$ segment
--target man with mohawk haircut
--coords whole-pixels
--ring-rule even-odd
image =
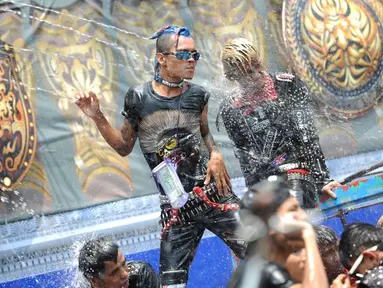
[[[279,73],[273,76],[266,72],[258,52],[251,42],[243,38],[239,38],[231,41],[224,46],[221,55],[225,77],[229,80],[239,84],[239,89],[224,101],[217,116],[217,128],[219,128],[219,116],[221,115],[229,137],[235,143],[235,154],[239,161],[248,187],[271,175],[283,175],[297,193],[297,197],[304,208],[314,208],[316,204],[316,199],[319,193],[325,193],[336,199],[335,193],[331,190],[341,185],[337,182],[330,180],[324,157],[319,142],[309,105],[308,91],[303,82],[293,75],[285,73]]]
[[[131,87],[126,94],[124,108],[122,112],[125,119],[120,132],[113,128],[102,113],[96,95],[92,93],[78,95],[77,104],[84,113],[92,118],[108,144],[122,156],[129,155],[138,137],[141,149],[153,173],[160,194],[162,231],[160,253],[160,273],[162,287],[185,287],[188,279],[188,271],[205,229],[209,229],[224,241],[238,257],[243,258],[246,247],[244,242],[235,235],[237,223],[234,213],[238,206],[238,198],[231,190],[230,179],[224,163],[222,154],[219,152],[208,127],[208,107],[209,93],[201,86],[185,81],[193,78],[196,65],[200,55],[196,48],[188,28],[175,26],[166,26],[155,33],[150,39],[156,39],[155,73],[153,81]],[[165,185],[155,171],[166,164],[175,167],[177,179]],[[187,192],[188,200],[182,207],[174,206],[165,187],[172,187],[174,193],[179,188]],[[208,150],[208,154],[200,149],[201,137]]]

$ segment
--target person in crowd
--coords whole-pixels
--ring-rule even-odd
[[[382,253],[383,243],[383,230],[370,224],[364,223],[353,223],[345,228],[344,232],[342,233],[339,245],[339,253],[342,265],[345,267],[346,273],[340,274],[332,283],[331,288],[345,288],[368,287],[383,287],[383,277],[381,265],[382,267],[383,251]]]
[[[348,270],[350,275],[364,275],[369,270],[377,267],[383,258],[383,253],[377,249],[383,241],[383,230],[367,223],[354,223],[347,226],[343,232],[339,244],[339,254],[342,265]]]
[[[236,156],[239,160],[241,168],[245,178],[247,187],[271,175],[283,175],[297,193],[297,197],[304,208],[315,208],[318,194],[323,193],[336,199],[336,195],[332,190],[340,186],[339,182],[331,180],[319,142],[309,104],[309,96],[308,89],[300,79],[293,74],[279,73],[272,75],[267,73],[258,52],[251,42],[243,38],[230,40],[222,49],[221,58],[225,75],[228,80],[239,83],[239,88],[223,101],[217,117],[217,129],[219,129],[219,116],[222,116],[223,122],[229,137],[234,143]]]
[[[327,227],[322,225],[315,225],[314,229],[316,233],[316,238],[320,253],[326,272],[329,283],[330,285],[340,274],[344,273],[344,269],[340,261],[338,250],[338,243],[339,241],[334,231]],[[305,249],[301,249],[301,250],[291,253],[287,259],[286,264],[286,268],[290,275],[293,280],[299,283],[303,281],[304,274],[304,270],[306,258],[306,253]]]
[[[126,156],[130,154],[138,137],[140,146],[150,168],[154,171],[162,167],[163,171],[162,177],[153,177],[160,193],[162,233],[160,251],[160,266],[161,284],[165,287],[185,287],[188,279],[188,271],[199,243],[206,228],[222,238],[238,257],[243,258],[246,247],[246,243],[235,235],[237,224],[234,213],[238,206],[239,199],[231,190],[230,179],[224,163],[222,154],[218,150],[208,126],[208,106],[209,94],[202,86],[186,81],[192,79],[200,54],[197,50],[189,29],[185,27],[166,26],[155,33],[150,39],[156,39],[155,73],[154,80],[130,88],[126,95],[122,113],[125,118],[120,131],[112,127],[101,110],[97,96],[93,92],[78,94],[76,103],[83,112],[93,120],[108,144],[122,156]],[[175,203],[183,203],[178,198],[187,193],[189,198],[184,206]],[[205,153],[201,146],[202,139],[209,153]],[[172,175],[173,167],[176,171],[176,175]],[[174,199],[170,199],[170,194]]]
[[[293,192],[285,181],[279,177],[273,176],[250,187],[241,201],[238,217],[241,223],[240,233],[247,236],[248,244],[247,256],[240,266],[234,273],[228,287],[233,288],[247,287],[251,288],[270,287],[308,287],[313,288],[328,287],[328,281],[319,251],[313,226],[307,220],[307,213],[301,208],[297,199],[293,196]],[[290,254],[305,249],[305,256],[303,277],[300,283],[293,279],[286,268],[287,261]]]
[[[121,250],[116,243],[105,238],[99,238],[86,241],[80,250],[78,262],[78,267],[82,274],[90,283],[92,288],[159,288],[160,286],[158,277],[151,265],[147,263],[139,261],[128,261]]]
[[[383,287],[383,265],[382,260],[379,265],[372,269],[367,271],[365,275],[363,276],[359,282],[359,288],[378,288]],[[383,248],[380,243],[380,247],[378,249],[381,254]]]
[[[339,247],[338,249],[339,240],[335,232],[330,228],[323,225],[316,225],[314,227],[316,234],[317,242],[319,249],[330,285],[340,274],[344,273],[344,269],[339,256]]]

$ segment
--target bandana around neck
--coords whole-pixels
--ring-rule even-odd
[[[272,100],[276,100],[277,96],[274,84],[271,76],[267,74],[264,75],[265,85],[264,90],[262,94],[258,94],[254,93],[254,94],[247,98],[235,98],[233,104],[231,105],[235,108],[245,108],[243,112],[244,115],[248,115],[252,113],[257,105],[258,104],[263,101]]]

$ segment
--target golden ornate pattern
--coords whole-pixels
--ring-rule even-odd
[[[129,85],[133,85],[145,82],[153,79],[154,70],[155,40],[147,40],[152,34],[162,27],[169,24],[183,26],[183,23],[178,12],[178,2],[174,1],[154,1],[149,3],[145,1],[141,1],[137,6],[120,0],[121,1],[114,1],[113,10],[113,16],[123,31],[118,32],[117,41],[124,49],[119,56],[122,60],[124,64],[123,73],[125,76],[124,78],[129,80]]]
[[[19,71],[16,65],[15,57],[11,45],[1,41],[0,46],[0,150],[0,187],[7,189],[14,189],[19,182],[24,178],[30,167],[34,157],[36,146],[36,133],[34,112],[31,103],[27,94],[26,94],[19,75]]]
[[[109,120],[114,126],[115,117],[119,115],[116,96],[117,70],[118,65],[113,54],[118,48],[113,42],[104,29],[100,26],[81,19],[92,19],[96,21],[102,21],[101,17],[93,7],[80,1],[75,4],[72,11],[62,10],[60,14],[48,15],[34,10],[35,22],[31,23],[38,29],[37,40],[37,49],[46,53],[39,53],[39,63],[46,78],[46,89],[54,92],[51,96],[70,125],[74,133],[75,154],[74,161],[82,189],[91,201],[98,200],[90,196],[95,195],[101,188],[99,179],[106,181],[102,186],[110,186],[104,193],[103,198],[113,197],[117,195],[126,197],[131,193],[133,185],[130,176],[130,171],[127,158],[123,159],[117,155],[113,149],[107,145],[94,124],[73,104],[71,98],[76,92],[91,91],[95,92],[100,101],[101,107]],[[117,187],[109,183],[120,183]],[[74,15],[78,17],[70,17],[66,15]],[[39,22],[40,17],[45,22]]]
[[[310,0],[306,1],[300,0],[285,0],[285,8],[283,12],[285,20],[285,42],[296,71],[321,101],[329,105],[333,110],[346,117],[358,117],[372,108],[381,96],[377,91],[382,85],[383,55],[383,47],[382,43],[383,37],[383,8],[381,3],[373,0],[358,1],[354,0],[340,0],[328,1]]]
[[[292,67],[289,66],[291,66],[288,60],[288,56],[286,51],[286,47],[284,46],[282,28],[282,22],[281,15],[274,11],[269,11],[268,14],[268,23],[270,32],[270,36],[272,44],[271,44],[277,51],[278,59],[280,64],[285,68],[290,71]],[[282,6],[281,4],[280,9],[281,11]]]
[[[203,64],[206,69],[206,73],[214,77],[222,75],[220,56],[223,45],[230,40],[235,38],[242,37],[246,38],[252,42],[258,50],[265,65],[267,65],[267,52],[265,42],[265,38],[259,16],[252,5],[251,1],[229,0],[210,1],[206,0],[189,0],[190,10],[194,19],[193,36],[194,34],[197,48],[201,50],[202,57],[206,60]]]
[[[21,81],[20,83],[33,107],[36,103],[37,94],[35,74],[32,65],[34,58],[34,54],[30,48],[25,42],[22,37],[22,19],[13,13],[4,13],[6,12],[0,14],[0,39],[6,43],[10,43],[14,50],[15,64]],[[15,187],[28,202],[28,208],[41,206],[41,202],[48,203],[50,207],[53,201],[48,191],[50,191],[46,172],[42,163],[38,158],[38,153],[36,153],[28,171],[24,178],[17,185],[15,182]],[[32,190],[38,195],[32,197]],[[40,211],[36,207],[35,211]],[[7,6],[1,6],[4,8]]]

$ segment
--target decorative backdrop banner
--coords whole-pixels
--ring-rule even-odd
[[[383,94],[381,89],[383,81],[383,5],[376,0],[339,0],[331,1],[309,0],[285,0],[283,13],[284,21],[284,37],[290,59],[293,63],[293,69],[307,84],[317,99],[326,105],[339,116],[349,118],[356,118],[365,114],[377,105]]]
[[[232,178],[242,176],[230,142],[225,131],[217,132],[214,124],[220,102],[236,87],[223,79],[220,58],[221,48],[228,40],[243,36],[254,42],[271,73],[291,70],[304,80],[311,91],[314,106],[318,131],[325,154],[329,159],[383,149],[383,107],[381,103],[383,80],[383,3],[372,0],[340,0],[332,1],[276,0],[270,1],[244,0],[166,0],[162,1],[112,0],[80,1],[76,0],[44,1],[0,1],[0,222],[12,221],[43,213],[47,214],[74,210],[106,202],[157,193],[150,171],[137,144],[129,157],[122,158],[108,146],[91,120],[82,114],[74,102],[75,92],[94,91],[100,100],[102,110],[113,126],[119,128],[123,119],[120,113],[128,87],[153,79],[155,42],[147,39],[159,28],[171,24],[190,27],[197,47],[202,55],[193,81],[206,87],[212,94],[209,107],[210,128],[223,153]]]

